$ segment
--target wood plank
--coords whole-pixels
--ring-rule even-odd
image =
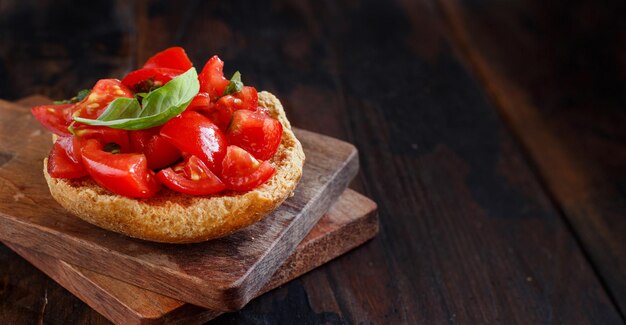
[[[217,317],[221,313],[194,306],[126,283],[100,274],[77,267],[46,255],[11,244],[6,244],[11,248],[83,300],[114,323],[135,324],[200,324]],[[378,231],[378,221],[375,202],[349,189],[343,193],[339,199],[298,246],[294,254],[290,256],[258,294],[262,294],[286,283],[360,245],[373,237]]]
[[[183,246],[157,244],[133,239],[94,227],[71,216],[52,199],[40,173],[42,157],[46,156],[50,146],[49,134],[42,129],[28,111],[17,105],[0,100],[0,151],[6,159],[0,166],[0,181],[3,187],[0,193],[0,218],[4,224],[0,231],[0,239],[51,255],[77,265],[198,305],[216,310],[231,310],[240,308],[250,300],[288,256],[342,192],[359,169],[356,149],[347,143],[303,130],[295,130],[303,145],[307,159],[302,179],[293,196],[264,220],[225,238],[204,243],[184,246],[185,254],[181,255],[179,251]],[[134,271],[138,269],[144,270],[140,277]]]
[[[265,89],[276,89],[288,103],[297,104],[296,125],[353,142],[362,154],[360,187],[380,205],[381,235],[366,248],[303,279],[301,286],[294,284],[287,293],[258,302],[237,315],[224,315],[223,322],[273,322],[417,324],[452,323],[622,323],[572,234],[549,199],[477,81],[455,55],[446,38],[445,20],[434,1],[388,1],[382,7],[378,1],[327,2],[313,1],[261,1],[246,5],[244,11],[223,3],[192,3],[154,6],[160,10],[151,10],[150,27],[164,27],[192,7],[193,11],[177,33],[163,34],[155,43],[170,35],[185,48],[228,55],[227,65],[240,70],[245,78],[252,78]],[[197,40],[193,32],[211,24],[223,27],[224,33],[209,33]],[[278,308],[284,304],[290,306],[289,311]]]
[[[98,0],[87,3],[60,3],[48,0],[37,1],[3,0],[0,9],[2,28],[2,47],[0,51],[0,73],[5,77],[0,80],[0,98],[15,99],[35,93],[45,94],[56,99],[69,98],[75,95],[78,90],[92,87],[98,79],[109,77],[118,78],[135,65],[133,41],[137,36],[133,20],[120,18],[132,16],[135,9],[134,2],[121,2],[112,7],[109,1]],[[97,11],[97,15],[86,14]]]
[[[617,31],[626,29],[626,23],[621,14],[626,8],[623,3],[610,6],[595,5],[592,1],[583,0],[564,7],[546,3],[540,5],[525,0],[516,5],[500,5],[497,11],[490,9],[498,1],[488,1],[477,8],[464,1],[445,2],[444,9],[452,23],[454,38],[460,50],[488,90],[495,105],[523,144],[555,201],[571,225],[621,311],[622,317],[626,312],[626,219],[626,195],[623,188],[626,183],[626,115],[626,96],[614,96],[625,91],[614,88],[617,84],[626,82],[626,72],[612,67],[621,65],[618,59],[626,55],[625,50],[612,47],[623,40]],[[584,37],[588,35],[604,35],[603,39]],[[580,62],[581,57],[589,59]]]

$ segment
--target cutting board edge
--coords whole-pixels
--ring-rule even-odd
[[[340,236],[343,245],[332,245],[335,250],[328,254],[316,254],[316,256],[324,256],[324,258],[318,259],[301,270],[290,270],[292,274],[282,271],[288,275],[278,276],[278,272],[272,276],[271,280],[258,292],[257,297],[312,271],[340,257],[372,240],[379,231],[379,214],[375,202],[361,194],[350,189],[345,189],[368,200],[371,205],[362,212],[362,216],[355,218],[344,224],[340,228],[315,238],[307,248],[297,250],[294,254],[288,257],[280,269],[284,270],[287,263],[291,260],[300,260],[299,254],[306,255],[307,251],[319,246],[321,241],[336,242]],[[66,274],[75,270],[81,270],[81,268],[59,260],[58,263],[64,263],[58,266],[61,271],[53,274],[30,261],[38,254],[46,254],[31,251],[18,245],[9,243],[7,246],[28,261],[34,264],[39,269],[90,306],[113,322],[123,322],[128,325],[137,324],[167,324],[176,320],[178,324],[183,316],[186,324],[200,324],[215,318],[219,313],[188,304],[184,304],[161,315],[146,316],[130,308],[124,309],[128,312],[124,314],[100,304],[88,303],[92,298],[86,297],[78,290],[88,288],[89,284],[82,282],[77,285],[70,285],[64,281],[59,281],[60,273]],[[346,234],[352,233],[354,227],[359,227],[359,230],[364,230],[355,235],[356,239],[346,240]],[[79,271],[74,274],[84,281],[90,282],[89,277],[83,271]],[[31,252],[29,257],[24,256],[23,253],[29,254]]]

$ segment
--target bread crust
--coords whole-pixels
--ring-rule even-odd
[[[263,91],[258,94],[260,106],[266,107],[272,116],[280,121],[283,127],[281,143],[275,155],[270,161],[276,169],[275,174],[264,184],[253,190],[244,193],[234,192],[224,192],[211,196],[195,197],[172,191],[164,187],[155,197],[148,199],[134,199],[116,195],[101,187],[88,177],[76,180],[53,178],[47,173],[47,159],[44,160],[44,174],[52,196],[62,206],[74,215],[97,226],[133,237],[151,241],[167,243],[194,243],[225,236],[258,221],[280,205],[283,201],[291,195],[301,177],[305,158],[301,145],[292,131],[280,101],[271,93]]]

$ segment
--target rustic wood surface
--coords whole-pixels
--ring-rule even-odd
[[[51,148],[50,133],[41,127],[27,109],[12,103],[0,101],[0,152],[12,157],[0,167],[0,220],[4,224],[0,231],[0,239],[56,257],[63,260],[203,307],[224,311],[240,309],[256,294],[345,189],[358,170],[357,151],[352,145],[332,138],[301,130],[295,130],[307,157],[302,177],[293,195],[263,220],[232,235],[203,243],[186,245],[169,245],[136,240],[95,227],[70,215],[51,198],[46,182],[37,176],[42,167],[42,159]]]
[[[13,100],[36,92],[61,99],[90,86],[101,76],[120,76],[155,51],[173,44],[184,46],[198,65],[214,52],[225,58],[227,71],[241,70],[244,81],[277,94],[291,110],[290,118],[298,127],[333,136],[356,144],[361,154],[361,172],[351,187],[373,198],[379,205],[382,232],[371,243],[249,303],[242,311],[217,318],[217,323],[519,323],[553,323],[623,324],[613,284],[625,279],[619,253],[624,251],[621,213],[624,162],[621,135],[624,94],[623,2],[579,0],[565,3],[530,0],[502,1],[317,1],[176,1],[131,1],[111,7],[109,2],[93,1],[88,5],[58,1],[6,0],[0,8],[2,32],[0,97]],[[10,320],[36,322],[40,317],[51,323],[98,323],[101,318],[6,249],[0,256],[0,277],[7,283],[0,297],[0,316]],[[527,120],[559,141],[533,149],[502,105],[506,100],[533,108],[542,124]],[[569,170],[573,174],[566,179],[594,180],[574,187],[591,191],[591,197],[581,197],[581,191],[557,195],[554,178]],[[572,216],[574,209],[560,202],[564,196],[578,204],[579,226]],[[536,157],[557,155],[549,171]],[[482,59],[498,78],[486,74],[477,60]]]
[[[626,3],[622,2],[619,6],[595,6],[590,10],[588,1],[572,1],[565,9],[548,3],[506,8],[497,12],[489,9],[498,1],[487,1],[477,8],[461,2],[446,7],[446,12],[454,23],[454,36],[462,51],[488,90],[500,112],[529,153],[549,191],[571,225],[623,315],[626,311],[626,204],[624,197],[626,180],[626,68],[624,70],[626,22],[622,15],[626,10]],[[495,24],[501,27],[500,33],[484,33]],[[536,69],[526,69],[531,64],[535,65]],[[621,42],[622,48],[613,47]],[[536,27],[532,29],[528,28],[529,23]],[[611,69],[621,65],[622,69]],[[595,35],[601,35],[601,42]]]
[[[194,306],[126,283],[67,263],[49,256],[11,244],[6,245],[29,261],[114,323],[122,324],[200,324],[219,316],[221,313]],[[297,247],[295,251],[276,272],[258,294],[262,294],[284,284],[358,246],[375,236],[378,231],[378,221],[375,202],[349,189],[340,196],[338,200]]]

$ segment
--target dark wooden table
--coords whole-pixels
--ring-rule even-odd
[[[361,152],[361,171],[352,186],[379,203],[382,230],[379,236],[368,244],[250,303],[242,311],[220,317],[217,323],[361,323],[365,324],[432,323],[556,323],[623,324],[626,303],[626,26],[624,1],[599,5],[590,0],[557,3],[536,0],[496,1],[443,0],[423,1],[116,1],[30,1],[2,0],[0,8],[0,98],[12,100],[35,93],[62,99],[106,76],[119,77],[157,51],[171,45],[183,45],[198,66],[211,54],[218,53],[227,61],[226,71],[240,70],[246,82],[279,95],[290,112],[293,125],[353,142]],[[0,323],[105,324],[105,319],[4,246],[0,246]]]

